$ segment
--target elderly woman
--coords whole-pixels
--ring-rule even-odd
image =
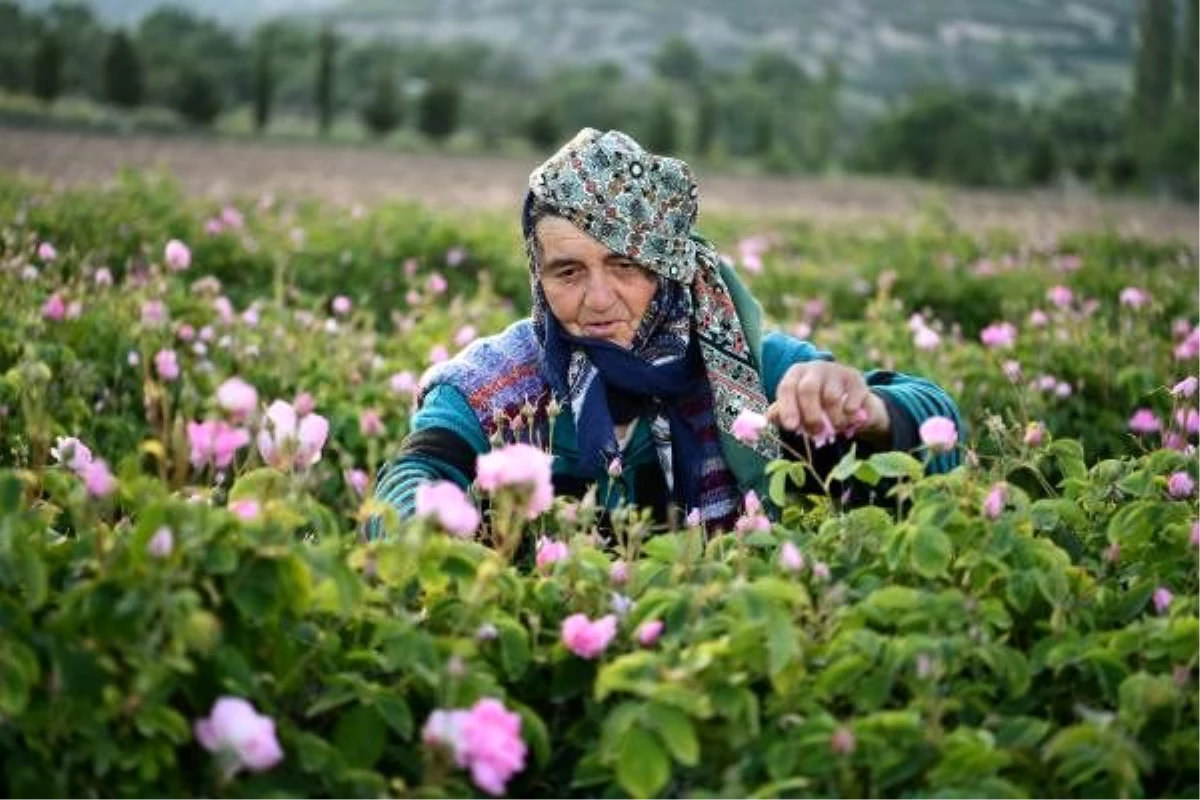
[[[940,388],[925,380],[885,371],[859,372],[806,342],[762,329],[761,309],[711,244],[697,234],[698,188],[687,163],[645,151],[627,134],[584,129],[531,174],[522,219],[529,259],[533,314],[426,372],[409,434],[398,455],[382,470],[375,494],[407,516],[413,512],[416,487],[427,480],[449,480],[466,489],[474,478],[476,456],[505,441],[532,441],[552,452],[555,493],[579,496],[596,484],[598,495],[652,507],[658,521],[679,520],[679,513],[695,513],[710,530],[733,527],[749,489],[763,493],[765,464],[781,455],[775,436],[747,444],[733,435],[734,421],[744,409],[764,414],[778,426],[782,440],[801,452],[811,449],[817,469],[828,470],[854,440],[860,453],[916,449],[918,425],[938,415],[960,424],[955,404]],[[947,471],[958,462],[953,451],[928,460],[929,471]]]

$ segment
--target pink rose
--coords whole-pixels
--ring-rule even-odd
[[[997,519],[1003,511],[1007,498],[1007,485],[1001,482],[994,485],[989,492],[983,503],[983,513],[985,517],[991,520]]]
[[[656,643],[664,627],[664,623],[658,619],[654,619],[643,622],[637,629],[636,637],[640,645],[644,647],[651,647]]]
[[[793,543],[789,541],[785,541],[780,547],[778,556],[780,564],[784,570],[794,573],[799,573],[804,567],[804,559],[798,547]]]
[[[934,416],[923,422],[919,428],[919,434],[922,441],[933,453],[947,452],[953,449],[957,443],[958,439],[957,429],[953,421],[943,416]]]
[[[553,487],[551,477],[552,458],[539,448],[526,444],[513,444],[478,456],[476,481],[481,489],[491,495],[507,487],[523,490],[527,499],[526,516],[532,520],[551,508],[553,500]]]
[[[258,714],[250,703],[240,697],[223,696],[216,701],[209,716],[196,721],[194,727],[195,736],[202,746],[210,752],[222,755],[229,760],[227,767],[227,775],[231,775],[243,768],[256,772],[268,770],[278,764],[283,759],[283,752],[276,737],[274,721],[270,717]]]
[[[759,413],[743,408],[732,424],[731,432],[735,439],[744,444],[753,444],[757,442],[768,423],[766,417]]]
[[[453,535],[463,539],[471,538],[479,527],[480,515],[476,507],[458,486],[446,480],[419,484],[415,494],[415,512],[418,517],[434,518],[440,526]]]
[[[168,268],[174,271],[182,271],[190,268],[192,255],[190,250],[187,245],[176,239],[172,239],[167,242],[164,251],[164,257]]]
[[[564,645],[573,653],[584,659],[594,659],[605,651],[616,634],[617,617],[611,613],[593,621],[580,612],[566,618],[562,624],[561,635]]]
[[[234,377],[225,381],[218,387],[216,395],[218,404],[221,408],[228,412],[237,420],[245,419],[253,413],[257,406],[257,392],[255,388],[240,378]],[[201,333],[202,339],[204,331],[202,329]]]

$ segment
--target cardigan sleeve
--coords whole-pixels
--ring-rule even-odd
[[[891,450],[907,451],[915,449],[920,445],[918,432],[920,425],[932,417],[943,416],[954,421],[961,442],[965,437],[964,426],[956,404],[940,386],[924,378],[886,370],[871,370],[863,372],[868,388],[883,399],[888,410],[892,431]],[[787,369],[794,364],[817,360],[834,361],[832,354],[813,345],[779,332],[771,332],[763,338],[763,379],[768,401],[774,401],[777,387]],[[929,459],[926,469],[929,474],[948,472],[960,464],[961,457],[957,449]],[[830,466],[837,463],[835,458],[830,461]]]
[[[403,519],[412,516],[415,509],[415,495],[417,487],[424,482],[447,480],[466,490],[474,478],[476,457],[490,448],[474,413],[461,393],[452,386],[441,384],[428,390],[421,406],[412,416],[410,431],[396,456],[381,469],[375,487],[374,496],[395,508]],[[379,517],[373,517],[364,524],[364,535],[369,541],[382,535]]]

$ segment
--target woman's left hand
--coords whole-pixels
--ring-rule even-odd
[[[776,399],[768,409],[767,418],[784,430],[805,434],[819,443],[828,442],[836,434],[853,433],[859,437],[873,441],[885,441],[890,435],[890,422],[886,406],[879,396],[870,391],[861,372],[845,365],[824,361],[812,361],[793,365],[785,373],[777,388]]]

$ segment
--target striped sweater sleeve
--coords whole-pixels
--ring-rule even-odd
[[[474,478],[475,456],[488,450],[488,444],[474,412],[458,390],[448,385],[438,385],[428,391],[421,406],[412,417],[410,431],[397,455],[380,470],[374,493],[376,498],[395,508],[401,518],[411,517],[415,510],[416,487],[427,481],[448,480],[466,490]],[[382,537],[381,519],[373,517],[364,524],[364,537],[371,540]]]

